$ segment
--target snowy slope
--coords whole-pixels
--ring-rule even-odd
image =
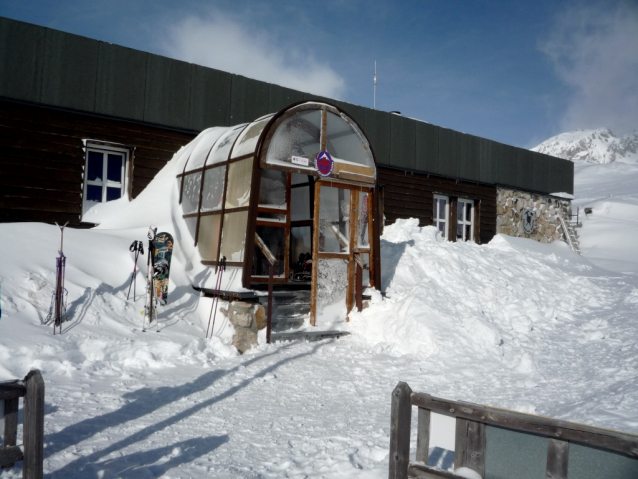
[[[638,364],[638,275],[605,270],[621,246],[627,271],[638,271],[638,257],[629,255],[623,235],[630,239],[636,223],[636,166],[613,163],[609,165],[577,165],[577,202],[594,205],[593,214],[582,223],[583,257],[573,253],[562,243],[543,245],[527,240],[498,236],[487,246],[441,241],[433,227],[419,228],[416,221],[406,220],[388,227],[382,240],[383,281],[388,297],[374,296],[371,306],[340,326],[353,334],[337,341],[262,345],[240,357],[229,344],[233,328],[218,316],[214,339],[203,339],[212,303],[193,294],[189,281],[188,242],[176,238],[168,305],[160,315],[160,332],[140,332],[142,300],[126,300],[133,263],[128,247],[134,239],[143,239],[150,221],[171,232],[181,228],[169,214],[172,188],[175,177],[168,166],[141,197],[131,203],[106,205],[99,230],[68,230],[65,236],[69,316],[61,337],[42,323],[50,304],[58,242],[58,228],[41,224],[0,224],[0,248],[5,254],[0,271],[2,314],[0,321],[0,380],[24,376],[31,367],[41,368],[47,385],[45,432],[45,472],[59,478],[114,477],[206,477],[229,478],[284,477],[387,478],[390,393],[398,381],[407,381],[414,389],[445,397],[500,406],[637,433],[638,381],[634,375]],[[167,202],[160,216],[147,206],[161,197]],[[3,477],[20,477],[20,467],[4,472]],[[603,231],[609,221],[617,222],[612,235]],[[447,435],[437,445],[448,446]]]
[[[587,162],[604,164],[613,162],[638,163],[638,131],[623,137],[617,137],[607,127],[593,130],[579,130],[563,133],[553,137],[536,146],[531,150],[572,161],[579,160]]]

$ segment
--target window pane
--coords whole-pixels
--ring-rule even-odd
[[[123,182],[122,181],[122,171],[123,157],[120,155],[110,154],[108,155],[107,170],[107,180],[119,183]]]
[[[369,147],[362,141],[363,136],[358,134],[351,126],[340,117],[328,111],[327,116],[327,151],[336,158],[363,165],[373,167],[374,163]]]
[[[222,200],[226,169],[226,165],[214,168],[205,170],[204,175],[204,182],[202,196],[201,212],[220,210],[222,206]]]
[[[197,211],[199,199],[202,172],[197,172],[185,176],[184,179],[182,195],[182,207],[184,214],[192,213]]]
[[[248,213],[247,211],[224,214],[224,221],[222,234],[221,255],[226,257],[228,261],[238,262],[243,261],[244,257],[245,241]]]
[[[267,163],[282,163],[290,165],[292,156],[304,156],[309,159],[309,168],[313,169],[312,160],[320,151],[321,111],[317,110],[307,110],[296,113],[282,123],[273,136],[268,150],[267,157]]]
[[[291,221],[296,221],[307,220],[311,218],[311,207],[310,190],[309,186],[304,186],[291,189]]]
[[[249,154],[253,154],[256,148],[257,142],[261,133],[268,122],[273,117],[271,115],[250,124],[246,128],[241,134],[234,146],[231,158],[237,158]]]
[[[467,203],[466,206],[466,221],[471,222],[472,220],[472,218],[473,204],[469,203]]]
[[[200,217],[198,240],[198,249],[203,260],[214,261],[219,259],[218,251],[219,237],[219,232],[221,219],[221,215],[206,215]],[[196,220],[196,218],[192,218],[192,220]]]
[[[464,214],[464,208],[466,207],[466,203],[459,201],[457,207],[457,218],[459,221],[463,221],[465,215]]]
[[[214,127],[206,130],[199,135],[196,143],[190,154],[185,171],[188,172],[204,166],[209,155],[215,144],[221,136],[227,132],[227,128],[218,127]]]
[[[291,227],[290,232],[290,263],[294,281],[311,281],[310,275],[310,266],[306,264],[306,260],[311,260],[312,243],[311,226],[305,227]]]
[[[247,159],[232,163],[228,167],[228,183],[227,187],[225,207],[229,208],[247,206],[249,202],[250,189],[252,176],[252,171],[253,161],[251,157]]]
[[[106,201],[110,201],[121,198],[121,188],[119,188],[107,187]]]
[[[447,201],[442,199],[438,199],[439,210],[438,217],[439,219],[444,220],[446,219],[445,210]]]
[[[102,181],[103,173],[103,154],[99,152],[89,151],[88,154],[87,177],[87,181]]]
[[[472,226],[470,225],[466,225],[465,228],[465,238],[463,238],[467,241],[472,240]]]
[[[458,225],[457,228],[457,238],[459,239],[463,239],[463,225]]]
[[[292,173],[291,184],[293,185],[306,183],[310,182],[312,177],[308,177],[310,176],[304,174],[304,175],[296,173]]]
[[[329,187],[322,187],[320,199],[319,238],[319,252],[330,252],[343,253],[349,251],[350,197],[350,191],[345,189]]]
[[[358,202],[358,223],[357,244],[359,248],[369,247],[369,216],[368,193],[358,192],[359,199]]]
[[[188,230],[194,242],[194,240],[196,231],[197,221],[197,217],[192,217],[188,218],[185,218],[184,220],[186,224]]]
[[[278,170],[272,170],[264,169],[261,173],[261,177],[259,195],[259,205],[280,206],[286,206],[286,184],[287,176],[286,172]]]
[[[268,248],[277,261],[274,265],[274,275],[279,276],[283,275],[285,271],[285,228],[275,227],[257,226],[256,232]],[[252,275],[257,276],[269,276],[270,263],[259,247],[255,243],[254,251]]]
[[[438,222],[438,228],[441,233],[445,236],[445,223],[442,222]]]
[[[208,165],[226,161],[228,160],[230,150],[235,140],[245,126],[241,126],[227,133],[224,137],[219,139],[215,145],[206,163]]]
[[[91,185],[87,185],[87,193],[86,200],[88,201],[101,202],[102,200],[102,188],[101,186]]]

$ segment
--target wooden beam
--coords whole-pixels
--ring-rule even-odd
[[[549,438],[548,441],[547,459],[546,474],[546,479],[567,479],[568,475],[569,442],[553,438]]]
[[[407,474],[409,462],[411,417],[411,408],[410,396],[412,392],[408,384],[404,382],[399,382],[392,393],[391,410],[390,446],[389,461],[389,479],[407,479]]]
[[[638,436],[569,422],[502,409],[468,403],[451,401],[435,397],[422,393],[413,393],[411,397],[412,404],[439,413],[511,429],[579,443],[618,452],[633,458],[638,458]]]
[[[418,408],[417,439],[416,461],[421,462],[427,465],[428,464],[429,452],[430,424],[431,414],[429,410],[422,408]]]
[[[27,391],[24,401],[24,448],[23,477],[26,479],[39,479],[43,477],[43,454],[45,385],[42,376],[39,370],[31,370],[27,375],[24,380]]]
[[[311,273],[312,277],[311,288],[311,299],[310,322],[311,326],[316,326],[317,290],[318,269],[319,229],[320,207],[320,201],[321,189],[320,185],[315,185],[314,207],[313,220],[313,234],[312,257],[312,268]]]
[[[423,479],[438,479],[442,478],[447,479],[463,479],[464,476],[460,476],[450,472],[442,470],[427,466],[422,464],[410,463],[408,467],[408,477],[412,478]]]
[[[11,399],[15,398],[24,397],[26,393],[26,388],[21,382],[17,381],[9,381],[7,382],[0,383],[0,400],[7,399]]]

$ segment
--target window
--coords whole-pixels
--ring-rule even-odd
[[[445,196],[438,195],[434,195],[434,204],[433,225],[438,228],[444,238],[448,238],[449,210],[449,197]]]
[[[459,199],[457,209],[457,239],[464,241],[473,241],[474,208],[474,202],[471,200],[463,199]]]
[[[127,196],[127,175],[129,155],[129,149],[98,144],[91,144],[87,142],[86,151],[86,159],[84,175],[83,202],[83,215],[97,204],[118,199]]]

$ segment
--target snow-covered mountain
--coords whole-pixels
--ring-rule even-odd
[[[618,137],[610,130],[606,128],[590,130],[578,130],[557,135],[543,142],[531,150],[570,160],[581,160],[591,163],[607,164],[615,161],[627,163],[638,163],[638,130],[626,136]]]

